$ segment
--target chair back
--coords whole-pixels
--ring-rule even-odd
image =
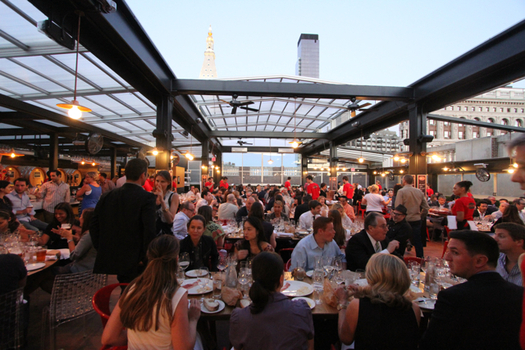
[[[422,259],[417,257],[416,257],[407,256],[403,257],[403,259],[406,265],[410,264],[409,263],[409,262],[414,261],[420,264],[421,264]]]
[[[290,259],[293,252],[294,248],[283,248],[278,251],[280,252],[278,252],[281,257],[284,263]]]
[[[291,259],[289,259],[286,263],[284,267],[284,271],[287,272],[289,271],[291,264]]]
[[[21,347],[23,332],[21,327],[22,323],[22,314],[21,310],[23,301],[22,297],[23,293],[23,287],[1,295],[0,296],[0,349],[16,349]]]
[[[103,327],[104,329],[106,325],[111,313],[110,306],[110,301],[111,295],[114,289],[121,286],[127,286],[129,283],[116,283],[104,287],[97,291],[94,295],[92,300],[92,304],[95,311],[100,315]]]

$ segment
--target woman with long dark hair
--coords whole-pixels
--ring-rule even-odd
[[[340,247],[345,246],[346,242],[346,231],[343,226],[341,216],[338,210],[334,209],[335,210],[330,210],[327,217],[333,220],[333,225],[335,232],[334,240]]]
[[[67,240],[62,238],[65,234],[64,230],[73,230],[74,233],[72,237],[74,241],[79,241],[81,232],[80,223],[75,218],[72,207],[69,203],[63,202],[56,205],[54,209],[54,215],[53,219],[39,239],[39,245],[46,245],[50,249],[68,249],[68,244]]]
[[[364,287],[358,287],[355,291],[353,300],[348,304],[348,292],[342,288],[338,289],[336,294],[339,304],[339,338],[343,343],[348,345],[355,341],[355,349],[417,349],[419,334],[420,309],[416,304],[411,302],[406,295],[411,283],[409,273],[403,260],[393,255],[385,254],[373,254],[366,267],[365,275],[368,285]]]
[[[171,230],[173,226],[173,221],[179,206],[179,195],[176,193],[171,191],[172,180],[171,175],[168,171],[161,171],[156,174],[155,181],[155,187],[153,192],[156,196],[156,206],[157,211],[156,230],[157,234],[172,234]]]
[[[497,224],[505,222],[510,222],[518,224],[523,226],[524,224],[520,217],[518,209],[516,205],[514,204],[509,204],[503,213],[502,217],[497,220],[494,224],[491,229],[492,233],[496,231],[494,229]]]
[[[177,282],[179,243],[175,236],[161,235],[151,242],[148,249],[147,256],[149,261],[144,273],[131,282],[124,291],[105,328],[102,337],[102,344],[111,346],[128,345],[128,349],[193,349],[197,338],[196,326],[200,315],[200,301],[196,299],[191,299],[189,309],[188,304],[187,290],[179,286]]]
[[[278,254],[271,252],[262,252],[255,257],[252,262],[252,271],[253,283],[249,293],[252,303],[249,307],[242,309],[233,309],[230,321],[230,330],[229,337],[234,349],[250,350],[255,349],[314,349],[313,337],[314,333],[313,322],[310,308],[304,300],[291,300],[281,292],[284,282],[282,258]]]
[[[244,238],[235,243],[234,250],[238,260],[244,260],[251,258],[264,251],[274,251],[274,248],[266,241],[261,220],[253,216],[249,216],[244,222]]]
[[[258,218],[262,223],[264,235],[264,239],[274,248],[276,247],[276,240],[274,232],[273,234],[274,228],[270,222],[264,221],[264,210],[263,206],[260,202],[256,202],[252,204],[252,205],[248,214],[249,218],[250,216]]]

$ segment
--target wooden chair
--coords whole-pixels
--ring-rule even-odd
[[[446,252],[449,240],[450,240],[450,238],[449,234],[451,230],[447,227],[449,226],[444,226],[445,229],[447,234],[447,239],[444,243],[443,251],[442,254],[441,258],[443,259],[444,255]]]

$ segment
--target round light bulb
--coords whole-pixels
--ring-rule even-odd
[[[156,149],[155,148],[152,152],[153,155],[156,156],[159,154],[158,150]]]
[[[82,116],[82,112],[78,109],[77,105],[76,107],[74,104],[72,108],[68,110],[68,116],[73,119],[80,119]]]
[[[402,162],[400,163],[404,163],[402,164],[406,163],[407,160],[404,158],[403,157],[400,161]]]
[[[96,166],[96,163],[94,162],[93,161],[92,166]]]
[[[269,159],[268,162],[268,164],[273,164],[273,160],[271,159]]]
[[[440,161],[441,159],[438,155],[434,154],[433,154],[431,158],[432,158],[432,160],[436,161]]]
[[[386,177],[384,176],[387,174],[383,173],[381,175],[382,177]]]
[[[513,163],[513,167],[516,168],[518,168],[518,164],[517,163]]]
[[[188,160],[192,161],[194,158],[195,157],[191,154],[188,154]]]
[[[291,144],[292,149],[293,148],[297,148],[299,146],[298,142],[294,140]]]
[[[343,171],[346,171],[346,168],[342,168]]]
[[[444,167],[443,169],[444,171],[448,171],[450,169],[448,167]]]
[[[12,158],[15,158],[16,156],[14,152],[10,154],[11,159]]]
[[[393,161],[398,161],[401,159],[397,156],[396,155],[393,159],[395,160]]]
[[[364,162],[364,158],[362,157],[361,156],[358,160],[359,163],[363,163]]]
[[[507,171],[509,172],[507,173],[513,174],[515,171],[515,169],[511,168],[510,167]]]
[[[400,173],[403,174],[405,172],[402,170],[400,170]]]
[[[85,163],[85,161],[81,161],[81,164],[84,165]]]

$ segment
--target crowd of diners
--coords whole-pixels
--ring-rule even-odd
[[[471,193],[473,184],[467,180],[456,183],[448,197],[429,188],[426,194],[414,186],[414,178],[408,174],[392,189],[383,189],[379,182],[367,188],[349,182],[345,175],[337,189],[329,190],[325,183],[317,184],[311,175],[307,176],[305,186],[293,187],[290,178],[281,186],[230,185],[224,176],[217,188],[210,177],[201,190],[192,186],[189,192],[178,194],[169,172],[163,171],[148,177],[146,162],[137,158],[128,162],[124,179],[108,180],[106,174],[87,173],[75,197],[82,200],[77,221],[70,203],[69,190],[57,171],[49,170],[47,181],[37,195],[44,200],[42,221],[37,219],[27,193],[28,180],[0,181],[0,230],[3,234],[16,233],[21,241],[32,240],[51,249],[69,248],[72,257],[28,279],[23,260],[12,254],[1,254],[0,294],[25,284],[25,294],[29,295],[39,287],[50,293],[55,275],[91,270],[95,273],[114,274],[121,283],[128,283],[103,333],[102,343],[106,345],[126,345],[130,348],[187,349],[203,346],[196,326],[201,315],[199,300],[188,297],[177,281],[180,254],[188,252],[191,270],[205,267],[216,272],[220,249],[230,249],[237,261],[251,260],[254,281],[248,293],[252,302],[249,307],[234,310],[230,318],[229,339],[235,349],[313,349],[315,330],[311,310],[306,302],[292,301],[282,294],[285,261],[276,252],[275,226],[285,221],[312,232],[296,244],[289,265],[293,276],[300,265],[312,271],[316,257],[334,257],[344,261],[348,270],[364,270],[368,286],[349,285],[336,291],[339,312],[337,325],[333,325],[342,344],[354,343],[356,349],[519,349],[523,292],[519,258],[525,251],[524,198],[509,201],[492,197],[475,200]],[[421,310],[409,296],[410,276],[403,258],[412,245],[417,257],[424,258],[423,228],[434,228],[434,237],[441,238],[443,223],[426,219],[429,208],[444,210],[455,217],[457,229],[450,232],[447,251],[444,256],[452,274],[464,278],[465,282],[440,291],[427,329],[422,335],[419,329]],[[517,152],[518,170],[511,179],[525,187],[525,138],[519,137],[509,146]],[[240,226],[244,235],[231,247],[227,246],[226,223]],[[494,221],[492,234],[470,230],[469,222],[475,219]],[[355,214],[365,210],[363,229],[352,235],[347,230],[361,216]]]

